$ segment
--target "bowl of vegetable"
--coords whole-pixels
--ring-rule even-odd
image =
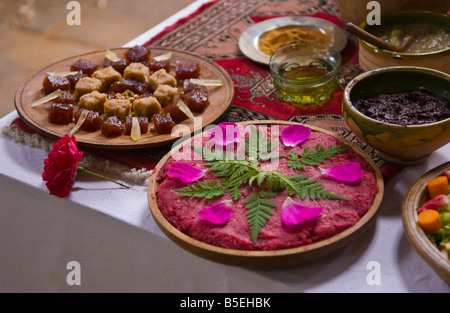
[[[380,24],[370,25],[365,21],[360,24],[360,27],[366,31],[392,44],[399,46],[411,36],[412,39],[404,51],[392,51],[379,48],[365,41],[360,39],[359,62],[362,68],[367,71],[378,68],[393,66],[417,66],[430,68],[445,72],[450,74],[450,15],[441,12],[414,10],[409,10],[405,11],[392,11],[381,14],[381,20]]]
[[[402,219],[406,234],[409,240],[417,252],[446,282],[450,284],[450,191],[449,187],[450,171],[450,161],[429,171],[419,178],[411,187],[406,195],[402,205]]]

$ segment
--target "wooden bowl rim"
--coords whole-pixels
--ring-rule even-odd
[[[89,60],[99,60],[104,57],[105,52],[108,50],[119,53],[125,52],[129,47],[122,47],[120,48],[103,49],[88,52],[68,57],[43,67],[26,78],[16,91],[14,100],[16,109],[19,115],[27,125],[39,133],[43,134],[55,140],[60,138],[74,126],[74,124],[64,125],[51,124],[47,122],[46,117],[43,112],[38,111],[28,106],[32,101],[24,94],[30,92],[38,92],[37,88],[41,87],[40,83],[46,73],[58,68],[73,60],[74,61],[80,58],[85,58]],[[220,66],[216,63],[202,56],[189,52],[176,49],[153,46],[145,47],[153,53],[161,54],[170,52],[174,55],[173,59],[177,60],[178,58],[195,61],[201,63],[200,66],[207,66],[207,73],[214,73],[218,77],[202,77],[202,72],[200,78],[208,78],[221,79],[223,84],[219,89],[213,89],[208,92],[209,97],[214,97],[214,102],[211,101],[210,106],[201,114],[196,115],[202,118],[203,126],[213,123],[221,118],[227,111],[231,105],[234,97],[234,87],[233,82],[229,74]],[[183,135],[173,136],[170,134],[153,134],[149,131],[147,134],[143,135],[140,141],[135,142],[124,135],[118,137],[112,138],[103,137],[99,135],[99,131],[93,132],[88,132],[80,130],[76,134],[78,144],[83,147],[95,148],[109,150],[116,149],[126,150],[152,148],[172,143],[180,139]],[[189,129],[191,134],[202,129],[189,119],[178,124],[186,125]],[[170,68],[174,68],[173,64]]]
[[[286,249],[263,251],[256,251],[229,249],[215,246],[207,244],[192,238],[178,230],[166,220],[159,209],[157,204],[156,191],[158,184],[156,180],[163,165],[171,156],[171,152],[178,150],[181,146],[191,143],[190,139],[178,145],[162,158],[155,168],[148,185],[148,199],[151,212],[157,224],[168,237],[176,243],[187,250],[205,258],[223,263],[244,266],[256,266],[277,265],[293,263],[300,261],[299,255],[317,252],[317,255],[321,256],[328,253],[318,253],[322,249],[333,251],[330,246],[334,244],[339,248],[347,243],[352,234],[359,235],[363,230],[364,226],[368,226],[377,213],[383,197],[384,191],[384,182],[380,170],[373,160],[354,144],[346,139],[330,131],[314,126],[308,125],[313,131],[320,132],[334,136],[344,144],[348,145],[365,158],[373,168],[379,190],[373,201],[372,205],[366,213],[357,223],[338,234],[329,238],[309,245]],[[299,123],[282,121],[262,120],[263,121],[242,122],[237,124],[250,125],[290,125]]]
[[[425,232],[420,227],[417,222],[417,216],[416,209],[422,205],[427,195],[426,192],[426,185],[428,180],[440,175],[446,170],[450,170],[450,161],[433,168],[416,180],[408,191],[402,203],[402,207],[401,211],[404,228],[408,239],[415,249],[418,254],[448,283],[450,283],[450,260],[446,260],[442,255],[437,248],[428,238]]]

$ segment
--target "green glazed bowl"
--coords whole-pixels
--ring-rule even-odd
[[[374,97],[383,94],[411,91],[417,89],[425,89],[436,95],[450,100],[450,75],[433,69],[408,66],[402,66],[377,69],[363,73],[352,80],[345,89],[342,106],[342,114],[349,127],[357,136],[375,149],[380,157],[386,160],[407,166],[417,164],[424,161],[431,153],[450,142],[450,118],[434,123],[422,125],[409,125],[405,126],[380,122],[364,115],[354,107],[353,102],[359,99]]]
[[[366,71],[383,67],[404,66],[413,66],[431,68],[450,74],[450,48],[426,53],[415,53],[397,52],[380,49],[369,43],[358,38],[360,44],[359,57],[359,61],[362,68]],[[391,25],[415,23],[425,23],[434,24],[450,30],[450,15],[445,13],[429,11],[415,10],[403,10],[399,11],[384,12],[381,16],[381,26],[377,25],[368,25],[367,21],[361,22],[360,27],[372,34],[377,28]]]

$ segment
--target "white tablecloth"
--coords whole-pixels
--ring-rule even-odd
[[[411,184],[428,170],[450,159],[450,143],[437,151],[423,164],[407,168],[385,186],[385,195],[376,222],[357,240],[342,250],[320,260],[284,268],[253,270],[219,264],[197,257],[177,246],[164,235],[153,220],[148,205],[145,185],[136,185],[129,191],[111,183],[86,176],[78,176],[68,197],[63,199],[49,195],[41,177],[46,151],[17,143],[0,133],[0,292],[372,292],[450,292],[450,288],[422,259],[415,251],[405,235],[401,218],[401,203]],[[152,30],[141,38],[149,38],[149,33],[155,33],[200,5],[201,0]],[[74,268],[67,266],[72,260],[79,263],[80,285],[72,285],[68,283]],[[372,262],[379,264],[380,284],[371,284]],[[0,128],[8,125],[18,115],[15,111],[0,120]],[[130,46],[141,43],[138,38],[124,46]]]
[[[41,177],[44,159],[48,156],[43,150],[16,143],[5,135],[0,136],[0,291],[51,292],[76,292],[80,291],[131,292],[449,292],[450,288],[420,257],[406,238],[401,219],[400,209],[403,198],[411,184],[426,171],[450,159],[450,144],[437,151],[423,164],[407,168],[385,186],[385,196],[376,221],[360,238],[344,249],[321,260],[291,267],[266,270],[251,270],[214,263],[191,254],[172,243],[160,230],[152,218],[147,201],[146,185],[136,185],[130,190],[117,187],[112,183],[80,175],[76,180],[69,197],[62,199],[49,195]],[[81,286],[69,286],[66,279],[72,268],[65,268],[71,260],[80,263]],[[380,285],[370,285],[367,280],[372,269],[369,265],[373,260],[380,265]],[[7,125],[18,115],[14,112],[0,120],[0,127]]]

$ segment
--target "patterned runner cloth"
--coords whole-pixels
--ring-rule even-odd
[[[235,94],[233,103],[221,121],[239,122],[253,120],[284,120],[309,124],[333,131],[359,146],[370,156],[380,168],[386,180],[398,173],[403,167],[386,162],[377,156],[373,148],[358,139],[349,129],[341,116],[341,105],[344,88],[349,81],[362,72],[358,62],[358,45],[356,40],[350,37],[346,46],[342,52],[343,62],[339,72],[341,83],[336,89],[332,98],[321,106],[309,106],[301,108],[280,100],[276,91],[272,86],[272,79],[268,66],[251,61],[242,54],[238,46],[239,37],[247,28],[256,23],[272,18],[284,16],[308,16],[325,19],[342,28],[346,27],[333,0],[299,0],[295,1],[279,0],[214,0],[203,5],[195,12],[177,22],[146,42],[145,46],[171,48],[195,53],[215,62],[224,68],[232,78],[235,86]],[[136,168],[152,169],[161,158],[170,150],[171,145],[139,151],[116,151],[113,156],[107,151],[91,151],[106,157],[111,158]]]
[[[345,24],[340,18],[340,14],[334,1],[330,0],[295,1],[277,0],[250,0],[246,1],[232,0],[218,0],[207,3],[194,14],[166,29],[155,37],[148,40],[144,45],[172,48],[195,53],[214,61],[225,69],[231,77],[235,86],[235,96],[231,107],[227,114],[223,117],[223,121],[238,122],[252,120],[284,120],[315,125],[335,132],[358,145],[377,163],[386,179],[390,178],[401,170],[400,166],[388,163],[378,157],[373,148],[358,139],[350,130],[341,116],[341,106],[344,88],[349,81],[362,72],[358,62],[358,45],[356,40],[350,37],[346,46],[342,52],[343,61],[339,74],[341,83],[336,89],[332,98],[321,106],[306,106],[301,108],[280,100],[276,91],[272,86],[272,78],[268,66],[254,62],[245,57],[239,49],[238,44],[239,37],[247,28],[256,23],[272,18],[287,16],[307,16],[325,19],[344,29]]]

